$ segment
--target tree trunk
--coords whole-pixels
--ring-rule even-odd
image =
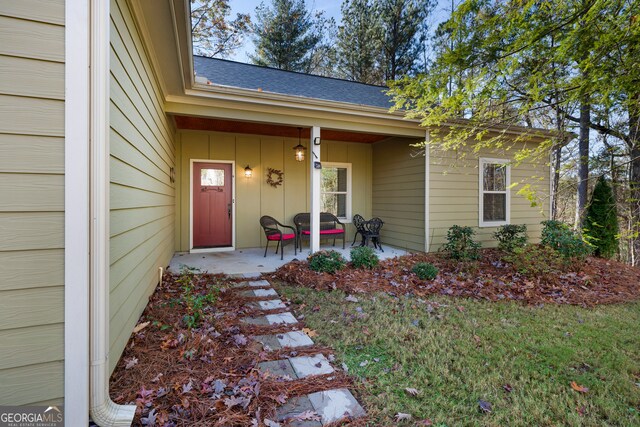
[[[558,200],[559,194],[558,194],[560,179],[561,158],[562,152],[562,144],[558,144],[554,150],[553,155],[553,171],[552,192],[552,196],[551,219],[556,220],[558,219]]]
[[[576,216],[575,227],[581,229],[584,217],[584,213],[588,199],[589,158],[589,154],[590,108],[590,102],[587,96],[581,99],[580,112],[579,153],[578,182],[577,197]]]
[[[630,103],[629,114],[629,128],[631,145],[630,154],[630,210],[632,258],[632,264],[635,266],[640,266],[640,92],[631,98],[637,102]]]

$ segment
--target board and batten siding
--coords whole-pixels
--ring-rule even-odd
[[[381,232],[381,240],[383,244],[387,244],[407,250],[416,251],[424,251],[425,245],[424,239],[425,215],[425,156],[409,144],[414,144],[420,140],[402,138],[391,138],[373,144],[373,185],[372,190],[373,198],[373,216],[379,217],[385,222]]]
[[[171,168],[175,167],[175,128],[163,109],[163,99],[159,84],[128,3],[124,0],[111,0],[110,42],[111,46],[110,61],[111,80],[110,85],[110,179],[110,338],[109,366],[113,370],[139,317],[144,309],[159,280],[159,267],[167,267],[173,253],[174,243],[175,188],[170,179]]]
[[[433,146],[430,153],[430,227],[429,234],[431,251],[436,250],[446,241],[447,230],[454,225],[469,226],[476,230],[476,239],[485,247],[496,247],[497,243],[493,236],[498,227],[479,227],[479,158],[487,158],[513,160],[515,154],[524,144],[518,143],[507,149],[494,150],[482,149],[477,153],[467,152],[463,155],[454,151],[442,151]],[[549,166],[545,161],[535,162],[531,160],[518,164],[511,164],[511,184],[515,185],[510,189],[511,199],[510,224],[526,224],[530,242],[539,242],[541,227],[540,222],[548,218],[549,206],[550,177]],[[535,191],[537,199],[536,205],[532,207],[532,201],[517,192],[527,184]],[[466,150],[471,150],[471,145]]]
[[[0,405],[63,404],[63,384],[64,350],[63,338],[64,324],[64,85],[65,80],[64,0],[0,1]]]
[[[235,161],[236,192],[235,196],[236,222],[236,248],[264,247],[265,242],[263,232],[258,219],[263,215],[269,215],[281,222],[293,226],[293,215],[302,212],[309,212],[309,166],[308,157],[302,162],[295,161],[293,147],[298,144],[298,139],[281,137],[215,132],[189,131],[179,131],[177,136],[178,152],[178,177],[179,185],[176,201],[176,251],[190,251],[190,159]],[[352,163],[352,215],[358,213],[366,217],[371,215],[371,145],[367,144],[323,140],[320,155],[322,162]],[[284,171],[283,185],[274,188],[265,182],[267,167]],[[346,246],[356,231],[351,224],[346,224]],[[253,176],[249,178],[244,177],[244,169],[248,164],[253,170]],[[302,144],[308,147],[309,141],[303,138]],[[308,250],[308,242],[304,248]]]

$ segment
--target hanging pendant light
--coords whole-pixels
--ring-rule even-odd
[[[300,162],[304,160],[306,148],[301,144],[301,132],[302,128],[298,127],[299,134],[299,138],[298,145],[292,148],[295,152],[295,159]]]

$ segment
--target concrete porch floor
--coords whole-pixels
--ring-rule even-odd
[[[249,248],[232,251],[203,253],[176,253],[170,262],[169,271],[175,273],[179,272],[182,266],[186,266],[198,269],[202,272],[230,274],[261,273],[272,272],[281,266],[295,259],[304,260],[309,254],[309,249],[305,248],[295,256],[292,245],[285,246],[284,255],[284,260],[280,260],[280,254],[274,254],[275,245],[271,244],[265,259],[264,248]],[[404,250],[383,245],[384,252],[375,250],[381,260],[396,257],[409,253]],[[344,250],[340,247],[324,246],[320,249],[334,249],[339,252],[349,261],[351,248],[347,245]]]

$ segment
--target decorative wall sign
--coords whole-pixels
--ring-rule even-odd
[[[271,186],[275,188],[276,188],[281,185],[282,185],[283,181],[284,172],[283,171],[271,168],[267,168],[267,172],[266,174],[267,178],[266,182]]]

